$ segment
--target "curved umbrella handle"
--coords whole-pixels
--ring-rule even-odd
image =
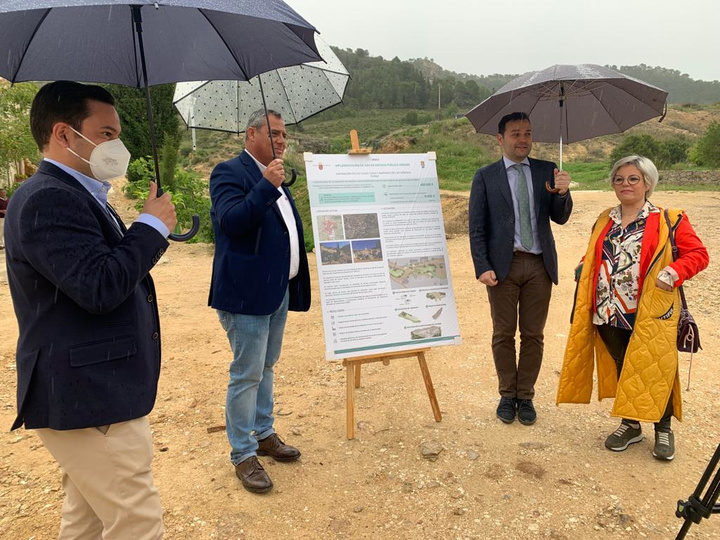
[[[549,181],[546,181],[545,184],[545,188],[548,192],[553,194],[558,193],[559,193],[560,189],[558,188],[551,187],[551,185]]]
[[[168,238],[173,241],[184,242],[189,240],[195,236],[199,230],[200,226],[200,219],[198,215],[192,215],[192,224],[191,228],[188,232],[181,234],[177,234],[173,233],[169,234]],[[157,195],[158,197],[162,196],[164,192],[158,182],[158,186]]]
[[[195,236],[199,230],[200,226],[200,219],[198,215],[192,215],[192,225],[190,230],[186,233],[180,234],[171,233],[168,238],[171,240],[179,242],[184,242],[189,240]]]
[[[293,185],[297,179],[297,173],[295,169],[291,169],[291,177],[289,181],[286,181],[281,184],[285,187],[289,187]]]

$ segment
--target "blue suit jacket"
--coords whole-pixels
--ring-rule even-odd
[[[298,275],[289,281],[290,253],[289,233],[276,202],[281,194],[270,182],[264,179],[252,157],[243,151],[237,158],[216,165],[210,177],[210,193],[212,202],[211,217],[215,233],[215,251],[209,300],[209,305],[216,309],[247,315],[268,315],[277,311],[289,286],[290,300],[289,309],[295,311],[308,311],[311,299],[309,269],[305,250],[302,223],[288,188],[282,188],[292,205],[299,241],[300,261]]]
[[[494,270],[498,281],[503,281],[509,272],[514,250],[515,216],[511,192],[503,159],[478,170],[473,180],[469,205],[469,232],[471,252],[477,277],[489,270]],[[573,203],[569,192],[564,196],[552,194],[545,189],[545,181],[554,186],[555,163],[529,158],[533,186],[536,223],[544,265],[552,282],[558,284],[558,269],[555,243],[550,224],[550,220],[560,224],[566,223],[571,214]]]
[[[6,255],[9,286],[19,326],[17,350],[17,417],[12,430],[23,424],[28,428],[74,429],[111,424],[144,416],[153,409],[160,367],[160,328],[154,288],[149,272],[169,244],[156,230],[142,223],[135,223],[122,235],[107,213],[79,182],[53,164],[42,162],[37,173],[23,183],[10,200],[6,218]]]

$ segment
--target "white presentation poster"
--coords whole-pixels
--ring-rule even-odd
[[[316,252],[327,359],[337,359],[460,343],[459,328],[448,258],[437,177],[435,152],[424,154],[325,155],[304,153]]]

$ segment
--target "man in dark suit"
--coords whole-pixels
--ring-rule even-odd
[[[284,173],[283,160],[273,156],[282,156],[285,149],[286,134],[284,122],[279,113],[258,111],[250,117],[246,131],[246,146],[239,156],[216,166],[210,178],[211,215],[216,241],[209,304],[218,311],[221,324],[228,336],[234,357],[231,363],[226,405],[226,429],[231,448],[230,458],[245,489],[255,493],[264,493],[272,490],[273,484],[256,456],[268,455],[280,462],[297,461],[301,452],[282,441],[273,428],[273,388],[274,366],[279,357],[288,310],[307,311],[310,306],[310,281],[301,220],[288,189],[283,187]]]
[[[31,106],[31,131],[44,157],[36,173],[14,192],[7,210],[7,265],[9,286],[19,326],[17,350],[17,417],[12,427],[34,429],[62,469],[65,494],[59,538],[162,538],[162,510],[151,472],[152,444],[147,415],[154,405],[160,368],[160,328],[154,288],[149,272],[168,246],[167,236],[176,223],[175,212],[168,195],[157,198],[154,184],[140,216],[128,230],[106,201],[111,178],[124,175],[130,155],[119,140],[121,127],[112,96],[104,88],[60,80],[43,86]]]
[[[569,219],[572,209],[572,200],[569,192],[570,176],[550,162],[528,158],[532,145],[532,133],[529,119],[525,113],[514,113],[504,116],[499,123],[497,137],[503,153],[502,159],[477,171],[473,181],[469,206],[469,223],[470,245],[477,279],[487,287],[493,325],[492,348],[501,397],[496,414],[504,423],[512,423],[516,416],[523,425],[530,425],[536,422],[536,412],[533,404],[534,388],[542,362],[543,348],[543,335],[553,283],[558,283],[557,257],[550,220],[562,225]],[[515,340],[519,319],[520,351],[516,362]]]

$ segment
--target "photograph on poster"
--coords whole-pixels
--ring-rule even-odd
[[[436,337],[440,337],[442,334],[441,330],[441,326],[437,325],[427,326],[428,327],[417,328],[411,331],[410,336],[412,340],[424,339]]]
[[[414,323],[420,323],[421,321],[420,319],[409,313],[404,311],[401,311],[398,315],[398,316],[407,320]]]
[[[425,256],[421,257],[400,258],[388,262],[392,289],[395,290],[440,286],[448,284],[445,261],[443,256]]]
[[[347,264],[352,263],[352,258],[350,242],[343,241],[341,242],[324,242],[320,243],[320,256],[322,265]]]
[[[380,239],[371,239],[367,240],[352,240],[352,247],[353,261],[357,263],[364,262],[381,262],[383,259],[383,253]]]
[[[347,214],[343,215],[346,239],[376,238],[380,236],[378,220],[378,215],[375,213],[368,213],[366,214]]]
[[[324,215],[318,217],[318,229],[321,242],[337,240],[344,240],[345,238],[343,230],[342,219],[342,215]]]

